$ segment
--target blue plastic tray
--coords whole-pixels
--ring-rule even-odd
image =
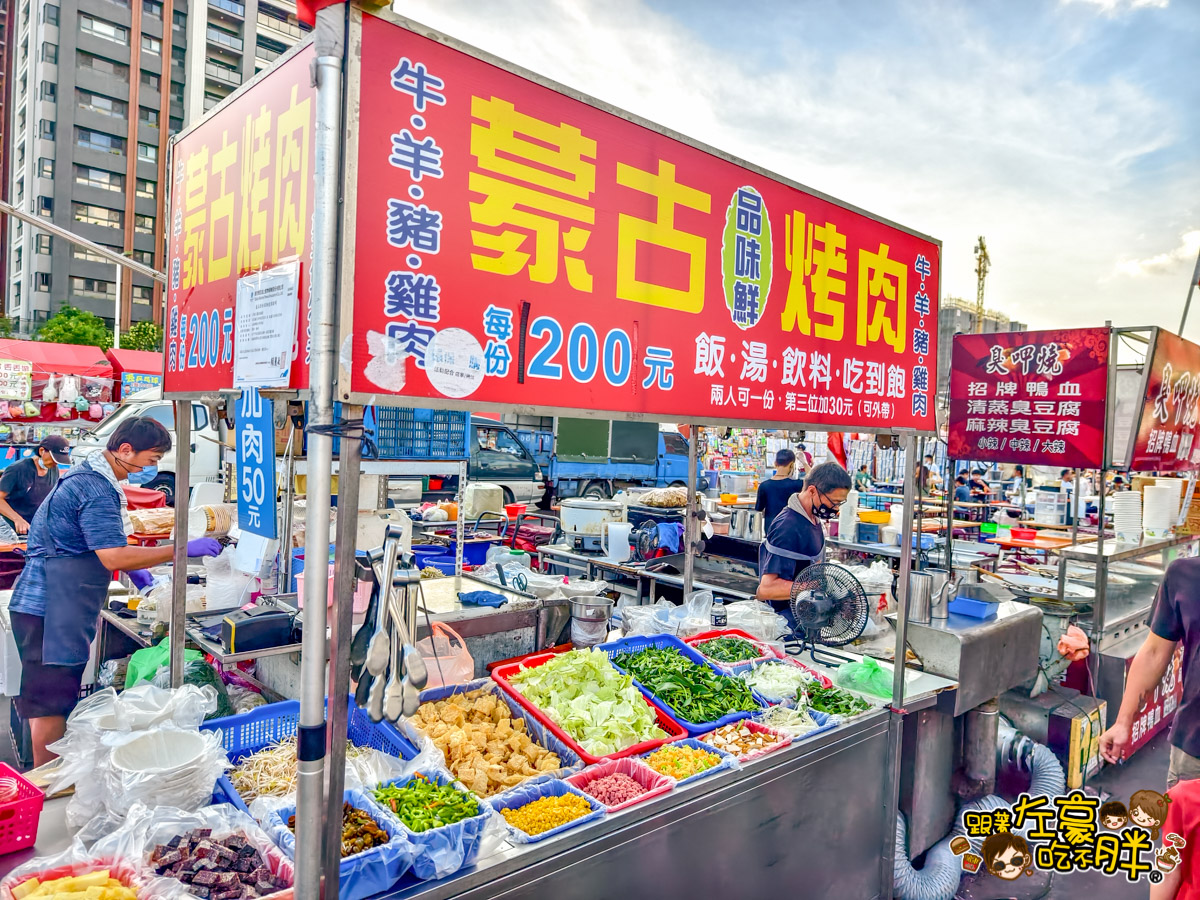
[[[721,757],[721,761],[717,766],[675,782],[677,788],[687,785],[720,772],[726,771],[734,767],[737,759],[731,754],[716,747],[692,738],[686,738],[666,745],[666,749],[675,746],[686,746],[696,749],[717,754]],[[664,747],[644,754],[640,757],[645,759]]]
[[[833,729],[844,723],[839,717],[816,710],[810,709],[809,714],[818,724],[817,728],[803,735],[793,737],[792,742],[793,747],[815,736]],[[756,717],[755,721],[767,727],[773,727],[764,722],[760,722]],[[782,704],[794,708],[791,703]]]
[[[949,612],[979,619],[987,619],[995,617],[998,613],[999,602],[981,601],[973,598],[963,597],[956,597],[948,602],[947,608]]]
[[[399,823],[363,792],[356,789],[349,789],[344,792],[344,801],[368,813],[389,836],[389,843],[342,858],[339,868],[339,898],[346,900],[361,900],[384,892],[397,883],[413,865],[413,847]],[[290,859],[295,860],[295,837],[285,823],[296,811],[293,805],[271,811],[263,822],[264,830]]]
[[[563,781],[555,779],[536,783],[520,785],[505,793],[492,798],[488,802],[497,813],[502,815],[501,810],[518,808],[543,797],[560,796],[571,794],[584,798],[591,808],[592,812],[565,824],[536,835],[531,835],[505,822],[506,828],[513,840],[519,843],[536,843],[558,835],[567,830],[602,818],[606,813],[605,807],[598,801]]]
[[[235,765],[245,757],[266,747],[296,735],[300,711],[300,701],[283,701],[262,706],[243,714],[206,721],[199,727],[203,731],[218,731],[227,754]],[[348,738],[355,746],[374,748],[393,756],[408,760],[415,758],[418,752],[415,744],[389,723],[373,723],[365,711],[357,707],[351,696],[349,705]],[[227,802],[246,813],[249,809],[225,773],[218,779],[214,796],[216,802]]]
[[[599,645],[598,649],[605,651],[617,669],[625,674],[630,674],[615,663],[615,655],[626,652],[636,653],[648,648],[667,649],[675,650],[692,662],[705,666],[722,678],[735,677],[674,636],[668,635],[650,635],[633,637]],[[753,716],[758,710],[730,713],[713,722],[699,723],[690,722],[665,700],[653,694],[634,677],[633,682],[646,697],[662,706],[692,735],[704,734],[724,725]],[[751,689],[752,698],[762,707],[770,705],[766,699]]]
[[[386,804],[376,800],[378,805],[399,827],[416,849],[412,870],[415,877],[422,880],[431,880],[447,877],[473,862],[478,853],[484,829],[490,816],[489,806],[481,798],[479,802],[479,814],[452,824],[417,832],[407,827],[398,815],[394,815]],[[453,784],[457,790],[474,797],[450,773],[439,768],[426,768],[406,777],[385,783],[402,787],[410,782],[419,774],[437,785]]]

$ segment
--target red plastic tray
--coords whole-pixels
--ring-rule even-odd
[[[745,721],[731,724],[747,728],[751,731],[768,735],[777,738],[775,742],[763,748],[736,755],[730,749],[725,752],[735,755],[739,762],[747,762],[789,746],[794,741],[792,737],[760,723],[752,721]],[[715,746],[710,740],[712,732],[697,739]]]
[[[594,764],[606,759],[615,759],[638,755],[657,748],[665,744],[688,736],[687,730],[673,719],[666,711],[643,695],[643,699],[654,711],[658,725],[668,736],[658,740],[642,742],[614,753],[599,757],[588,753],[541,709],[531,702],[509,682],[510,677],[523,669],[534,668],[547,662],[555,657],[555,653],[543,652],[526,657],[517,663],[499,666],[491,672],[491,677],[502,689],[588,764]]]
[[[685,643],[695,649],[708,660],[721,667],[727,669],[765,660],[782,658],[777,652],[763,642],[742,630],[730,628],[707,631],[689,638],[683,639]],[[714,659],[706,654],[697,645],[719,637],[736,637],[741,638],[751,643],[761,651],[763,655],[753,659],[734,662],[727,662]]]
[[[544,649],[535,653],[523,654],[486,664],[486,667],[489,674],[499,667],[519,663],[533,656],[539,656],[545,654],[560,654],[568,652],[575,649],[573,643],[569,641],[568,642]]]
[[[44,802],[44,793],[7,764],[0,763],[0,777],[12,777],[17,783],[18,794],[15,799],[0,805],[0,854],[7,854],[33,845],[36,840],[40,816]]]

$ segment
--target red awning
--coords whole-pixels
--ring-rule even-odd
[[[114,370],[118,373],[126,372],[144,374],[161,375],[163,371],[163,354],[159,352],[119,349],[109,349],[106,354]]]
[[[113,374],[112,366],[102,350],[93,346],[62,344],[49,342],[0,339],[0,359],[12,359],[32,362],[35,381],[43,380],[46,376],[67,374],[111,379]]]

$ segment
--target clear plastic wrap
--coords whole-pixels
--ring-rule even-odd
[[[414,849],[413,873],[418,879],[429,880],[444,878],[471,864],[477,857],[490,823],[495,823],[496,816],[489,805],[478,797],[479,811],[477,815],[452,824],[415,832],[404,825],[403,821],[380,801],[379,806],[402,830]],[[417,770],[405,777],[382,782],[402,787],[415,777],[420,776],[437,785],[453,784],[466,793],[465,788],[448,772],[439,768],[428,767]],[[492,826],[499,832],[501,825],[497,823]]]
[[[167,806],[151,808],[136,802],[118,827],[96,841],[91,850],[92,854],[125,858],[138,866],[143,876],[150,879],[151,893],[156,897],[168,893],[183,897],[191,897],[188,886],[175,878],[154,876],[154,867],[149,858],[155,847],[167,843],[175,837],[196,829],[209,828],[216,839],[241,834],[257,850],[275,878],[289,887],[294,883],[294,864],[251,817],[227,804],[205,807],[193,812]]]
[[[728,627],[744,631],[763,641],[774,643],[791,632],[787,619],[778,613],[767,603],[755,599],[725,604]]]
[[[344,900],[361,900],[387,890],[395,884],[412,866],[415,850],[394,818],[384,812],[374,801],[359,789],[349,789],[344,792],[345,802],[368,813],[391,838],[388,843],[341,859],[339,870],[339,899]],[[295,803],[291,803],[273,808],[263,822],[263,828],[289,859],[295,859],[295,835],[287,826],[288,818],[295,814]]]
[[[574,794],[585,799],[592,811],[564,824],[536,835],[531,835],[514,826],[506,824],[508,839],[514,843],[522,844],[535,843],[557,835],[567,830],[602,818],[606,813],[603,804],[564,781],[552,780],[524,783],[487,801],[499,816],[504,809],[517,809],[544,797],[559,796]]]
[[[0,900],[15,900],[13,890],[34,877],[41,883],[61,878],[84,876],[106,870],[110,876],[137,893],[139,899],[152,897],[167,900],[184,900],[185,894],[149,874],[132,858],[123,854],[104,854],[87,848],[81,840],[74,840],[66,850],[52,856],[37,857],[15,868],[0,881]],[[78,896],[82,900],[87,896],[81,891]]]
[[[101,769],[105,789],[104,804],[111,811],[125,813],[138,801],[150,807],[169,804],[185,810],[196,810],[210,803],[217,780],[230,765],[219,738],[215,733],[162,726],[139,733],[106,736],[103,741],[112,749]]]

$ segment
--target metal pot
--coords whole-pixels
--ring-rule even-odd
[[[579,498],[570,498],[562,501],[560,512],[560,522],[563,533],[570,538],[584,536],[594,538],[598,541],[603,532],[605,523],[618,523],[624,521],[624,507],[618,502],[611,500],[598,500]]]

